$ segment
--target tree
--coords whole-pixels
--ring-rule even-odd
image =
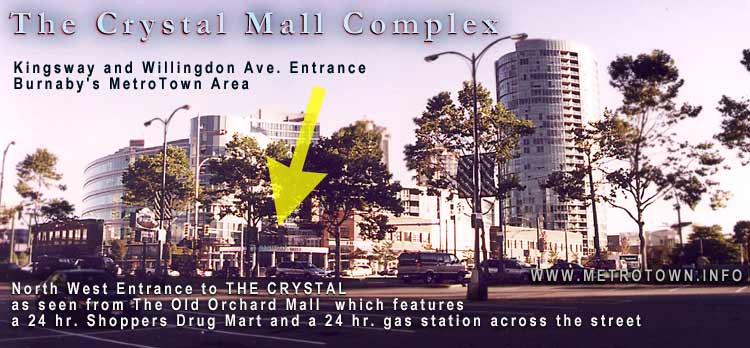
[[[618,110],[616,131],[611,133],[604,149],[608,157],[618,161],[619,167],[606,173],[606,179],[611,188],[610,194],[605,197],[609,204],[625,212],[638,225],[639,247],[644,269],[648,268],[644,230],[644,212],[655,203],[670,193],[680,189],[701,190],[703,186],[688,185],[684,186],[676,185],[677,181],[684,180],[695,183],[701,181],[702,170],[685,166],[679,153],[688,151],[689,147],[676,142],[673,127],[683,120],[696,117],[702,109],[686,103],[678,106],[675,100],[684,83],[672,58],[662,50],[655,50],[649,54],[640,54],[636,58],[628,55],[618,57],[609,65],[610,85],[623,94],[622,106]],[[633,203],[626,205],[617,200],[620,195]],[[669,154],[664,159],[663,153]]]
[[[621,235],[620,236],[618,241],[619,243],[619,248],[621,253],[624,254],[629,254],[631,249],[630,240],[627,236]]]
[[[129,164],[127,171],[123,175],[122,180],[125,191],[122,198],[124,203],[133,206],[147,207],[158,212],[156,197],[161,194],[163,153],[159,152],[154,154],[141,156]],[[175,211],[184,210],[193,199],[194,193],[194,178],[186,152],[181,148],[170,145],[167,149],[167,167],[165,191],[167,197],[171,198],[171,209]]]
[[[128,249],[128,243],[124,240],[118,239],[112,241],[111,246],[110,252],[113,258],[117,261],[124,261],[127,255]]]
[[[462,254],[463,259],[462,259],[467,265],[471,265],[473,266],[475,262],[474,261],[474,250],[472,249],[466,249],[468,250],[464,250]]]
[[[61,191],[66,191],[66,186],[59,183],[62,179],[62,175],[56,169],[58,158],[53,153],[43,148],[39,148],[34,153],[26,155],[24,159],[16,165],[17,181],[15,188],[17,192],[25,202],[21,204],[28,208],[29,244],[33,246],[33,225],[39,223],[40,210],[45,201],[45,192],[54,189]],[[23,264],[19,256],[19,264]]]
[[[389,225],[389,217],[384,214],[375,212],[371,212],[363,215],[363,221],[359,222],[358,226],[360,230],[360,236],[367,240],[373,240],[380,241],[384,239],[386,235],[389,235],[397,230],[397,226]]]
[[[688,143],[681,143],[678,149],[670,151],[668,159],[672,164],[672,171],[665,176],[667,186],[671,187],[662,198],[667,201],[674,200],[674,207],[677,214],[677,220],[676,227],[680,244],[684,244],[682,231],[683,225],[681,211],[683,204],[694,210],[705,194],[710,194],[711,198],[710,206],[714,210],[725,207],[727,200],[731,198],[731,193],[718,188],[719,183],[709,178],[718,173],[724,160],[719,151],[714,149],[713,143],[705,142],[693,146]]]
[[[382,240],[372,248],[375,255],[377,255],[378,259],[383,261],[383,270],[386,271],[388,270],[388,263],[393,260],[395,260],[397,256],[397,252],[393,248],[393,241],[389,240]]]
[[[8,255],[9,259],[8,262],[14,262],[15,257],[16,253],[13,249],[15,245],[15,220],[17,217],[20,218],[23,211],[23,205],[19,204],[18,205],[6,207],[0,207],[0,226],[6,225],[10,225],[8,230],[9,236],[9,241],[10,242],[6,243],[7,247],[7,251],[0,251],[0,255]]]
[[[418,182],[427,187],[428,195],[438,195],[441,190],[458,191],[457,173],[450,171],[449,160],[468,155],[473,153],[473,84],[467,81],[463,83],[463,88],[457,93],[458,103],[454,102],[449,92],[441,92],[427,101],[426,110],[413,121],[417,126],[414,143],[406,145],[404,152],[408,169],[415,171]],[[523,189],[515,173],[507,173],[507,162],[515,157],[520,138],[534,133],[534,127],[531,121],[519,119],[502,104],[494,104],[491,93],[480,84],[476,87],[478,111],[482,131],[478,140],[481,152],[492,156],[499,170],[494,190],[501,212],[504,211],[503,202],[511,191]],[[500,225],[504,227],[504,214],[500,214]]]
[[[71,203],[64,199],[53,199],[41,206],[40,213],[43,218],[44,218],[44,222],[61,222],[77,218],[74,215],[75,211],[75,207]]]
[[[553,189],[557,196],[557,200],[560,204],[565,206],[569,203],[576,200],[586,203],[586,169],[581,167],[568,171],[556,171],[547,176],[547,180],[541,184],[541,187]],[[568,229],[567,226],[564,228],[566,261],[568,261]],[[599,246],[595,246],[597,251],[596,254],[596,260],[600,260]],[[582,242],[587,244],[587,239]],[[596,244],[597,238],[595,238],[595,245]]]
[[[743,165],[750,163],[747,157],[747,153],[750,152],[750,100],[746,99],[737,100],[725,95],[720,100],[718,109],[723,116],[721,124],[721,131],[713,137],[728,148],[738,150],[738,157],[742,159]],[[743,59],[739,62],[750,72],[750,49],[743,50]]]
[[[19,216],[23,209],[23,205],[19,205],[15,206],[5,207],[0,207],[0,226],[6,225],[10,224],[15,216]]]
[[[518,157],[517,149],[521,138],[532,135],[535,131],[533,123],[529,120],[520,120],[502,104],[497,104],[488,119],[494,130],[497,137],[488,139],[487,143],[482,146],[486,151],[494,155],[494,159],[497,166],[497,173],[495,189],[496,193],[496,203],[499,207],[499,216],[500,236],[498,236],[498,254],[504,259],[505,218],[505,201],[510,198],[511,191],[521,191],[526,188],[520,183],[517,173],[508,172],[508,162],[512,159]]]
[[[359,121],[333,133],[330,138],[323,138],[311,147],[311,155],[306,164],[306,171],[328,173],[325,178],[312,193],[313,200],[321,212],[320,216],[327,233],[335,238],[335,278],[340,280],[341,252],[341,225],[354,216],[391,213],[399,216],[403,209],[397,196],[401,189],[400,184],[392,182],[392,175],[382,161],[382,152],[380,148],[381,134],[376,130],[369,129],[365,122]]]
[[[580,258],[578,253],[577,252],[573,252],[571,255],[571,262],[574,263],[580,263]]]
[[[617,120],[611,112],[605,110],[603,120],[591,122],[587,125],[574,130],[574,141],[577,151],[583,154],[585,162],[567,170],[563,168],[550,174],[543,186],[553,189],[559,202],[578,201],[591,208],[594,232],[595,259],[597,263],[602,259],[601,251],[597,204],[600,200],[601,196],[599,189],[601,183],[594,178],[601,176],[606,155],[603,149],[610,148],[616,148],[620,144],[605,144],[605,142],[615,142],[619,140],[611,134],[616,131],[618,125]]]
[[[16,166],[18,181],[15,187],[17,192],[27,203],[32,210],[29,214],[30,223],[38,223],[38,219],[40,215],[42,206],[45,201],[44,195],[47,190],[54,189],[65,191],[66,187],[58,182],[62,179],[62,175],[56,169],[58,159],[55,155],[46,149],[40,148],[33,153],[28,155],[20,162]]]
[[[733,228],[734,236],[734,240],[737,244],[744,245],[746,249],[745,258],[747,264],[750,264],[750,221],[744,220],[740,221],[737,221]]]
[[[177,254],[179,250],[178,246],[177,245],[170,242],[168,243],[167,244],[167,263],[171,268],[173,264],[173,256]]]
[[[559,254],[559,252],[555,249],[550,249],[548,252],[548,257],[547,262],[551,264],[555,264],[560,259]]]
[[[670,257],[673,252],[670,245],[659,245],[649,247],[648,258],[649,256],[649,264],[655,268],[659,268],[670,263],[671,259]]]
[[[28,265],[30,262],[30,257],[29,253],[26,252],[16,253],[16,263],[20,266],[22,267]]]
[[[735,263],[739,258],[739,250],[736,245],[727,240],[722,233],[722,228],[717,224],[712,226],[696,226],[689,238],[689,242],[681,248],[677,248],[673,254],[673,259],[677,262],[685,264],[691,263],[695,263],[700,256],[706,256],[713,264],[724,264]]]
[[[208,172],[212,173],[211,181],[213,188],[206,194],[209,204],[219,207],[221,216],[233,215],[244,219],[247,223],[243,230],[245,245],[241,246],[246,249],[250,244],[255,244],[252,275],[258,276],[260,271],[257,261],[261,237],[261,232],[258,226],[262,220],[274,217],[276,213],[272,196],[272,191],[267,162],[267,155],[281,162],[289,163],[290,155],[290,150],[286,143],[280,142],[275,142],[262,149],[255,138],[234,133],[232,140],[226,144],[225,151],[223,155],[209,163]],[[244,256],[241,264],[244,270]]]

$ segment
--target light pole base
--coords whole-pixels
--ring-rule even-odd
[[[488,298],[488,288],[486,282],[482,281],[481,276],[481,270],[474,269],[467,287],[467,301],[486,301]]]

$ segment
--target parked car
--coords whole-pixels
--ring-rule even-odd
[[[28,273],[24,272],[17,264],[13,263],[0,263],[0,280],[5,282],[22,280],[28,276]]]
[[[221,278],[225,279],[234,278],[239,278],[240,276],[240,271],[239,267],[229,266],[213,272],[213,277],[216,278]]]
[[[42,256],[35,260],[34,268],[32,273],[34,277],[44,279],[48,277],[56,271],[63,270],[68,270],[76,268],[75,264],[69,259],[65,258],[54,257],[48,256]]]
[[[312,263],[299,261],[287,261],[279,263],[273,270],[272,273],[275,277],[282,278],[300,278],[304,279],[321,278],[326,277],[327,274],[325,270],[316,266]]]
[[[429,252],[405,252],[400,255],[398,259],[398,277],[406,283],[416,280],[421,280],[428,284],[438,281],[449,280],[462,284],[467,273],[466,267],[454,254]]]
[[[156,268],[152,267],[147,267],[144,269],[133,269],[127,274],[131,276],[142,277],[152,277],[157,276]],[[179,277],[181,273],[179,271],[170,268],[166,270],[166,275],[170,277]]]
[[[348,275],[348,276],[353,277],[365,277],[370,276],[374,273],[373,272],[372,268],[368,265],[359,265],[349,270]]]
[[[584,280],[584,273],[586,272],[587,268],[577,263],[573,263],[562,260],[559,260],[553,264],[549,269],[554,269],[563,270],[568,269],[572,270],[572,281],[576,282],[580,282]],[[560,279],[560,277],[557,278]]]
[[[112,259],[108,257],[96,256],[89,256],[78,259],[75,264],[77,268],[82,269],[95,269],[107,271],[109,273],[114,276],[118,276],[122,274],[122,270]]]
[[[34,262],[27,264],[26,266],[20,267],[21,270],[29,275],[31,275],[32,274],[36,263]]]
[[[196,269],[196,276],[199,277],[210,277],[213,275],[213,271],[211,270]]]
[[[398,272],[397,268],[389,268],[385,270],[383,270],[378,272],[379,275],[384,276],[395,276],[399,273]]]
[[[138,313],[132,305],[132,301],[135,297],[131,295],[119,294],[115,291],[109,291],[105,292],[101,291],[88,293],[79,292],[75,294],[68,293],[68,288],[67,283],[73,282],[88,286],[102,286],[107,283],[110,289],[114,289],[116,280],[109,272],[103,270],[83,269],[68,269],[53,272],[44,282],[48,284],[54,284],[58,291],[54,294],[42,294],[37,297],[37,301],[74,302],[77,304],[75,311],[66,312],[76,318],[83,318],[86,314],[97,313],[105,315],[118,315],[131,316],[135,317]],[[86,299],[90,299],[94,302],[122,302],[123,306],[123,311],[107,310],[101,310],[101,306],[97,311],[86,310]]]
[[[525,283],[530,281],[531,277],[531,267],[528,265],[516,259],[505,259],[501,260],[493,259],[482,261],[481,265],[483,268],[487,267],[489,274],[491,280],[498,282],[521,282]]]

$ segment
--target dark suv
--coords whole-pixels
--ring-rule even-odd
[[[531,267],[521,261],[514,259],[504,259],[502,260],[492,259],[482,261],[481,266],[483,268],[487,268],[491,280],[498,282],[520,282],[525,283],[530,281]]]
[[[398,277],[407,283],[417,279],[422,280],[428,284],[438,281],[449,280],[459,283],[463,282],[467,271],[465,266],[454,254],[430,252],[405,252],[400,255],[398,259],[398,267],[397,271]]]
[[[22,271],[15,263],[0,263],[0,281],[15,281],[20,280],[26,278],[26,272]]]
[[[70,259],[57,257],[47,256],[41,256],[35,260],[34,267],[32,273],[34,277],[39,278],[46,278],[56,271],[63,270],[75,269],[76,267]]]
[[[571,280],[574,282],[582,282],[585,278],[585,273],[593,269],[587,268],[577,263],[567,262],[563,260],[559,260],[553,264],[550,269],[561,270],[570,270],[566,272],[571,272]]]

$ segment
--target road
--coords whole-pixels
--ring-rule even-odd
[[[184,312],[195,317],[215,319],[217,326],[214,330],[194,327],[177,327],[173,325],[180,312],[166,310],[161,313],[143,313],[165,316],[170,324],[164,327],[131,330],[35,327],[10,328],[10,299],[8,284],[0,284],[0,347],[140,347],[300,347],[315,346],[360,348],[369,347],[664,347],[741,347],[747,340],[747,331],[750,320],[750,289],[745,285],[718,287],[696,286],[656,286],[629,284],[609,285],[528,285],[490,287],[490,301],[464,304],[463,311],[438,310],[432,311],[397,312],[390,308],[395,297],[401,300],[462,300],[466,290],[458,285],[347,289],[348,298],[382,299],[385,306],[383,311],[336,310],[334,302],[343,298],[323,297],[320,311],[308,312],[275,311],[258,313],[264,316],[300,316],[303,323],[315,316],[318,324],[342,314],[342,325],[333,327],[269,327],[267,318],[262,323],[262,328],[224,328],[225,313],[202,308],[197,312]],[[457,314],[469,321],[481,320],[481,327],[419,327],[422,318],[448,318]],[[581,317],[582,327],[558,327],[556,317],[564,315],[572,319]],[[616,325],[618,317],[625,326],[629,321],[634,327],[591,327],[591,317]],[[412,327],[384,327],[385,322],[395,323],[397,317],[404,321],[408,318],[412,320]],[[520,327],[522,322],[528,325],[532,319],[546,319],[546,327]],[[352,314],[361,319],[367,317],[371,325],[352,325]],[[491,318],[496,318],[513,327],[490,327]],[[636,320],[642,325],[636,328]]]

